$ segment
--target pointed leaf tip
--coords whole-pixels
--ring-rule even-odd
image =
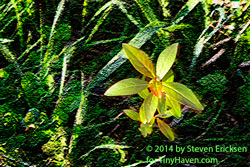
[[[155,68],[152,62],[146,53],[143,51],[128,44],[122,44],[122,46],[129,60],[136,70],[146,76],[151,77],[149,78],[154,78],[155,76]]]
[[[169,46],[164,50],[161,53],[158,58],[156,66],[156,74],[159,80],[161,80],[170,69],[172,66],[175,60],[177,54],[178,48],[178,43],[174,43],[176,44],[173,44]]]
[[[140,118],[138,113],[130,109],[126,109],[125,111],[124,109],[125,114],[133,120],[138,121],[140,121]]]
[[[172,99],[180,103],[188,106],[194,109],[198,110],[202,110],[204,109],[203,107],[193,92],[188,88],[184,85],[179,83],[173,82],[163,82],[163,88],[162,88],[165,93]]]
[[[175,138],[174,135],[173,131],[171,129],[166,123],[159,119],[157,119],[157,122],[160,130],[169,140],[174,141]]]

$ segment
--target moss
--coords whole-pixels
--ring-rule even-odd
[[[27,102],[30,108],[38,108],[39,110],[39,102],[41,97],[46,94],[46,89],[45,89],[43,84],[42,84],[37,76],[31,72],[27,72],[22,79],[21,84],[23,90],[23,94],[25,95],[26,102]]]
[[[208,94],[213,96],[214,98],[219,99],[223,94],[227,88],[227,83],[228,81],[225,76],[224,76],[217,72],[217,73],[212,74],[208,74],[208,75],[200,79],[198,82],[202,87],[201,89],[203,90],[203,94]]]
[[[91,127],[84,127],[80,126],[76,132],[78,132],[78,134],[72,149],[72,153],[70,155],[70,159],[74,167],[75,166],[82,166],[83,164],[87,164],[87,162],[83,161],[80,157],[92,149],[100,142],[100,132],[95,126]],[[94,159],[93,161],[95,161]]]
[[[20,129],[20,124],[22,117],[22,115],[20,113],[16,112],[15,111],[12,107],[6,104],[4,105],[0,105],[0,135],[1,133],[0,143],[4,143],[10,137],[16,134]]]
[[[65,131],[62,127],[61,127],[57,129],[55,133],[54,132],[50,139],[47,143],[43,145],[42,149],[44,153],[45,153],[50,157],[49,159],[55,160],[51,163],[53,164],[57,165],[55,166],[63,165],[63,162],[65,158],[65,152],[67,149],[67,139],[66,137],[67,135]]]
[[[104,108],[99,105],[101,104],[97,104],[95,105],[89,105],[88,109],[87,110],[86,118],[86,122],[90,122],[95,121],[93,122],[97,121],[99,122],[103,122],[105,121],[101,119],[107,114],[107,109],[102,109]]]
[[[246,79],[246,84],[242,86],[238,89],[238,93],[236,97],[236,101],[235,105],[236,104],[233,108],[234,113],[236,113],[238,115],[242,116],[243,119],[248,117],[250,112],[250,83],[249,85],[250,78],[250,74]]]
[[[69,89],[69,90],[66,94],[62,96],[62,98],[59,102],[54,111],[54,117],[57,121],[58,125],[63,126],[63,125],[67,125],[71,119],[74,119],[74,117],[70,117],[75,110],[79,107],[81,98],[81,93],[80,82],[76,81],[67,85],[73,89]],[[77,86],[74,86],[75,85]]]

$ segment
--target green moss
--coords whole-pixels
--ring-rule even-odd
[[[102,116],[103,118],[106,114],[107,116],[107,109],[104,109],[104,108],[99,105],[101,104],[97,104],[95,105],[89,105],[88,110],[87,108],[87,113],[85,119],[86,117],[86,122],[98,121],[102,122],[104,122],[99,120],[102,120]]]
[[[37,76],[31,72],[27,72],[23,78],[22,79],[21,84],[26,101],[28,104],[30,108],[39,108],[38,102],[39,102],[41,97],[46,94],[46,91],[43,84],[42,84]]]
[[[1,133],[0,143],[2,143],[6,142],[7,139],[16,133],[16,132],[19,128],[20,118],[21,118],[21,114],[18,114],[14,112],[13,111],[8,105],[1,105],[0,108],[0,118],[1,116],[0,123],[0,135]],[[6,133],[7,132],[9,133]]]
[[[77,82],[69,83],[71,84],[67,85],[73,89],[69,89],[69,90],[62,98],[59,102],[54,111],[54,117],[57,121],[58,125],[63,126],[63,125],[67,125],[69,123],[69,119],[74,119],[74,117],[70,117],[75,110],[79,107],[81,98],[81,90],[80,86],[81,86],[80,82],[75,81]],[[77,86],[74,86],[75,85]]]
[[[226,85],[228,81],[225,76],[224,76],[219,73],[215,73],[213,74],[209,74],[206,76],[202,78],[197,82],[202,86],[203,94],[207,94],[208,93],[214,97],[218,99],[221,97],[227,88],[227,85]]]
[[[236,101],[235,105],[233,109],[234,113],[236,113],[238,115],[242,116],[244,118],[248,118],[250,115],[250,83],[249,85],[250,79],[250,75],[248,76],[247,77],[246,84],[242,86],[238,89],[238,93],[236,97]]]
[[[42,149],[44,153],[46,153],[50,158],[48,159],[52,159],[55,160],[51,163],[54,164],[57,166],[62,165],[65,158],[65,151],[67,148],[67,139],[66,137],[67,135],[65,131],[62,127],[61,127],[57,129],[55,133],[54,132],[50,139],[47,143],[43,145]]]

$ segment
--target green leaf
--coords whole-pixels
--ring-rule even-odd
[[[163,90],[169,97],[178,102],[188,106],[194,109],[198,110],[202,110],[204,109],[203,107],[197,98],[191,90],[184,85],[179,83],[173,82],[163,82]]]
[[[146,53],[141,50],[134,47],[128,44],[124,44],[122,45],[125,52],[128,57],[129,60],[136,70],[144,75],[149,76],[147,77],[154,78],[155,76],[155,69],[153,64]]]
[[[150,123],[144,124],[142,122],[139,129],[144,137],[146,137],[146,136],[151,134],[153,130],[152,127],[152,125],[146,125]],[[154,123],[155,119],[154,119],[153,123]],[[150,124],[152,122],[151,120]]]
[[[169,70],[167,74],[163,77],[162,82],[173,82],[174,80],[174,74],[172,70]]]
[[[157,97],[160,98],[161,97],[162,83],[158,81],[153,80],[149,83],[151,84],[150,89],[153,94]]]
[[[130,109],[126,109],[125,111],[124,109],[125,114],[133,120],[138,121],[140,121],[140,118],[138,113]]]
[[[167,103],[165,99],[165,95],[162,95],[160,99],[159,97],[158,104],[158,108],[157,106],[158,112],[161,114],[163,114],[168,110],[169,106],[168,108]]]
[[[181,116],[181,108],[179,103],[173,100],[167,96],[166,95],[162,95],[161,99],[160,97],[158,102],[158,106],[157,108],[160,114],[161,114],[160,117],[169,117],[173,115],[174,116],[179,119]]]
[[[144,124],[147,122],[146,117],[146,115],[144,109],[144,102],[141,106],[139,111],[140,121]]]
[[[150,93],[146,99],[145,99],[143,104],[144,112],[147,122],[149,123],[153,117],[157,108],[158,104],[158,98],[151,93]]]
[[[144,98],[142,99],[146,99],[146,98],[150,93],[148,89],[146,89],[142,90],[142,91],[138,93],[140,97]]]
[[[174,141],[174,137],[175,139],[173,131],[171,129],[166,123],[159,119],[157,119],[157,122],[160,130],[169,140]]]
[[[175,116],[178,120],[181,116],[181,108],[179,103],[171,99],[170,97],[166,96],[165,95],[166,99],[167,105],[170,106],[171,110],[170,108],[170,111],[174,117]]]
[[[152,133],[152,127],[142,127],[142,125],[139,129],[141,132],[144,138],[145,137],[147,136],[147,135]]]
[[[173,44],[168,47],[164,50],[162,51],[158,58],[156,66],[156,73],[158,78],[156,79],[161,80],[162,80],[162,79],[169,70],[173,64],[175,60],[178,49],[178,43],[174,43],[176,44]]]
[[[104,95],[109,96],[116,96],[129,95],[136,94],[145,89],[149,86],[149,83],[145,81],[135,78],[128,78],[130,79],[125,79],[118,82],[113,85],[106,91]]]
[[[139,129],[141,132],[144,138],[145,137],[147,136],[147,127],[140,127]]]

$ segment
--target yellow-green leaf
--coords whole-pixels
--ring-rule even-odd
[[[129,60],[136,70],[146,76],[151,77],[149,78],[154,78],[155,76],[155,68],[152,62],[149,58],[147,54],[141,50],[134,47],[128,44],[123,44],[123,48],[125,52],[128,57]]]
[[[139,129],[141,132],[144,138],[145,137],[146,137],[148,132],[147,131],[147,127],[140,127]]]
[[[125,111],[124,109],[125,114],[133,120],[138,121],[140,121],[140,118],[138,113],[130,109],[126,109]]]
[[[151,92],[157,97],[160,98],[161,96],[162,87],[162,83],[158,81],[153,80],[149,83],[151,84],[150,87]]]
[[[146,89],[142,90],[142,91],[138,93],[140,97],[144,98],[142,99],[146,99],[146,98],[150,93],[148,89]]]
[[[159,119],[157,119],[157,122],[160,130],[169,140],[174,141],[174,137],[175,139],[173,131],[171,129],[166,123]]]
[[[169,70],[173,64],[175,60],[178,49],[178,43],[174,43],[176,44],[173,44],[168,47],[164,50],[162,51],[158,58],[156,66],[156,72],[157,78],[158,80],[162,80],[162,79]]]
[[[204,109],[203,107],[197,98],[191,90],[184,85],[179,83],[171,82],[163,82],[163,90],[169,97],[178,102],[188,106],[194,109],[198,110],[202,110]]]
[[[145,81],[135,78],[128,78],[130,79],[125,79],[118,82],[111,86],[105,93],[106,96],[116,96],[129,95],[136,94],[145,89],[148,87],[149,83]]]
[[[170,108],[170,111],[174,117],[175,116],[178,120],[181,116],[181,109],[180,104],[169,97],[167,95],[166,97],[165,95],[167,104]]]
[[[139,129],[144,137],[146,137],[149,133],[149,136],[152,132],[153,131],[152,126],[146,126],[143,124],[141,124]]]
[[[163,77],[162,82],[173,82],[174,80],[174,74],[172,70],[169,70],[167,74]]]
[[[158,108],[157,106],[158,111],[160,114],[164,114],[168,109],[169,107],[167,105],[166,98],[165,100],[165,95],[162,95],[161,98],[158,99]]]
[[[144,101],[143,106],[146,119],[148,123],[150,122],[154,115],[158,105],[158,98],[151,93],[150,93],[146,99]]]
[[[143,103],[140,108],[139,113],[140,121],[144,124],[147,122],[146,118],[146,114],[144,110],[144,103]]]

